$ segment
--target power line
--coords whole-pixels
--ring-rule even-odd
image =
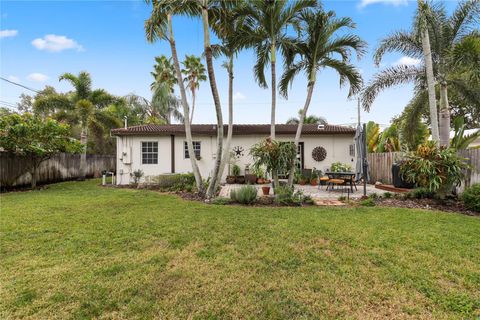
[[[19,86],[25,89],[32,91],[36,93],[40,93],[40,91],[33,89],[18,83],[12,81],[2,77],[0,77],[0,79],[17,86]]]

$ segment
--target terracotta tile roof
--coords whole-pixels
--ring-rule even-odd
[[[129,135],[185,135],[184,124],[159,125],[153,124],[148,124],[124,128],[112,129],[111,131],[112,135],[122,136]],[[355,129],[350,127],[334,125],[327,125],[322,129],[316,124],[307,124],[303,126],[302,133],[304,135],[340,134],[355,134]],[[233,126],[233,135],[263,135],[268,136],[270,132],[270,124],[239,124]],[[193,135],[216,135],[216,125],[210,124],[195,124],[191,126]],[[282,135],[286,134],[291,135],[295,134],[297,129],[297,125],[283,124],[276,124],[276,134]],[[228,130],[227,125],[224,125],[224,131],[226,135]]]

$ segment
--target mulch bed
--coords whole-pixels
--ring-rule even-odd
[[[456,200],[450,199],[444,201],[433,199],[407,199],[384,198],[375,200],[378,205],[390,207],[410,208],[415,209],[440,210],[439,211],[449,212],[460,213],[471,216],[480,216],[480,212],[471,211],[464,206],[462,202]]]

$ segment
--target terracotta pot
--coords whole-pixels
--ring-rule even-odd
[[[318,184],[318,180],[313,180],[309,183],[313,186],[317,186]]]
[[[238,176],[235,178],[235,182],[238,184],[244,184],[245,182],[245,176]]]
[[[236,179],[235,180],[235,176],[227,176],[226,179],[226,183],[229,184],[234,184]]]
[[[306,182],[305,180],[301,180],[300,179],[299,184],[303,186],[304,184],[305,186]]]
[[[267,196],[268,194],[269,196],[270,191],[270,187],[268,186],[264,186],[260,188],[262,188],[263,195]]]
[[[257,178],[256,183],[259,184],[264,184],[265,183],[265,179],[263,178]]]
[[[254,174],[246,174],[245,177],[245,181],[249,184],[255,184],[257,179],[256,175]]]

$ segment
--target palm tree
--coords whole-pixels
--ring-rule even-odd
[[[66,94],[59,94],[52,92],[35,101],[35,108],[38,110],[45,110],[55,105],[56,111],[55,118],[68,122],[73,125],[79,125],[81,130],[80,135],[80,142],[84,146],[81,154],[80,163],[80,172],[79,177],[81,180],[85,178],[86,170],[86,159],[87,147],[90,137],[89,130],[95,136],[101,138],[96,141],[103,145],[103,138],[107,129],[121,126],[120,121],[110,112],[105,108],[110,105],[118,102],[120,99],[101,89],[92,90],[92,86],[91,77],[89,73],[83,71],[76,75],[69,73],[64,73],[59,77],[59,81],[67,81],[73,86],[74,90]]]
[[[248,5],[241,9],[240,13],[246,17],[245,24],[241,32],[238,33],[236,41],[243,46],[253,48],[256,56],[256,62],[254,68],[254,77],[258,84],[263,88],[268,88],[265,76],[265,69],[270,62],[271,76],[271,126],[270,135],[272,139],[275,139],[276,87],[276,73],[277,51],[279,50],[284,55],[293,50],[295,46],[295,38],[288,36],[287,32],[290,26],[298,30],[298,19],[300,14],[304,9],[313,7],[317,5],[315,0],[294,1],[280,0],[250,0]]]
[[[435,84],[431,47],[427,22],[427,18],[429,7],[423,0],[418,0],[418,6],[417,23],[421,37],[422,48],[425,67],[425,71],[427,82],[428,99],[429,105],[431,123],[432,139],[438,143],[440,140],[438,122],[436,101]]]
[[[193,55],[187,55],[185,59],[182,63],[184,65],[184,69],[182,69],[182,72],[185,76],[184,80],[187,85],[187,88],[190,89],[192,97],[192,107],[190,119],[190,123],[194,122],[193,121],[193,117],[195,108],[195,102],[196,92],[199,88],[200,82],[208,80],[205,73],[205,68],[201,61],[200,57],[197,57]]]
[[[369,121],[366,126],[366,140],[367,148],[369,153],[373,153],[377,152],[377,150],[380,138],[380,128],[378,124],[372,121]]]
[[[234,37],[239,33],[244,21],[244,17],[240,16],[239,12],[246,3],[239,0],[233,0],[231,1],[222,1],[218,7],[209,14],[210,24],[217,37],[221,40],[221,44],[217,45],[212,45],[212,53],[215,58],[224,56],[228,59],[222,63],[222,67],[225,68],[228,74],[228,127],[227,138],[223,152],[221,165],[219,169],[217,180],[218,185],[225,169],[225,165],[229,162],[231,155],[230,147],[233,133],[233,91],[234,69],[234,59],[240,50],[240,47]]]
[[[154,123],[162,121],[170,125],[172,115],[175,119],[183,121],[183,116],[180,115],[178,110],[179,106],[178,100],[174,94],[174,86],[177,82],[175,71],[175,69],[170,59],[163,55],[155,58],[156,63],[154,66],[154,71],[150,73],[155,78],[151,85],[152,95],[152,101],[150,104],[150,109],[149,122]],[[141,102],[141,98],[140,100],[136,102]]]
[[[419,35],[422,28],[421,21],[428,27],[434,74],[440,94],[440,144],[448,146],[449,138],[450,115],[448,97],[448,86],[455,86],[460,90],[459,83],[451,80],[450,75],[456,71],[457,67],[451,58],[451,53],[455,46],[479,31],[470,31],[477,18],[480,11],[480,2],[475,0],[461,2],[449,18],[444,7],[440,5],[434,6],[428,6],[428,10],[424,8],[420,13],[423,17],[417,18],[411,31],[398,31],[382,40],[374,55],[374,61],[378,65],[386,52],[398,52],[409,57],[419,59],[424,57],[423,43]],[[364,108],[368,111],[379,92],[390,87],[405,83],[414,82],[415,86],[415,99],[424,96],[420,93],[428,87],[428,82],[426,78],[426,69],[423,65],[417,66],[400,66],[390,67],[376,74],[373,79],[362,92],[362,100]],[[430,114],[431,123],[435,121],[435,117]],[[410,104],[418,106],[423,104],[415,102]],[[436,124],[432,124],[433,129]]]
[[[366,43],[357,36],[349,33],[343,33],[343,28],[352,29],[356,27],[351,19],[346,17],[338,19],[333,11],[325,12],[320,9],[315,12],[309,11],[304,11],[300,14],[304,37],[300,38],[297,43],[293,55],[298,55],[301,59],[286,66],[285,70],[280,82],[280,93],[287,98],[288,94],[288,88],[297,74],[303,71],[308,79],[306,100],[303,108],[300,114],[299,121],[295,137],[295,145],[298,146],[301,135],[303,124],[310,104],[317,78],[317,73],[326,68],[332,69],[338,73],[340,77],[340,86],[348,83],[350,87],[349,96],[350,96],[360,91],[362,84],[362,79],[360,74],[356,68],[350,63],[349,58],[351,52],[356,52],[358,59],[365,51]],[[289,179],[289,185],[293,185],[293,179],[295,167],[294,164],[290,170]],[[286,61],[294,61],[294,56],[289,56]]]
[[[327,120],[324,117],[312,115],[310,116],[305,116],[303,122],[303,124],[321,124],[326,125],[328,124]],[[299,109],[298,112],[298,118],[293,117],[287,120],[286,124],[294,124],[298,125],[300,122],[299,118],[300,120],[303,110],[304,109]]]
[[[179,122],[183,122],[183,115],[178,109],[180,105],[179,100],[171,94],[169,103],[166,105],[162,105],[155,100],[155,94],[152,101],[140,96],[133,94],[125,96],[126,104],[129,112],[134,115],[139,119],[140,123],[170,124],[172,117]]]
[[[168,41],[170,46],[174,66],[178,85],[180,90],[181,102],[183,107],[184,121],[187,144],[188,151],[190,155],[194,154],[194,150],[193,145],[189,115],[190,113],[189,106],[187,101],[186,92],[183,80],[175,42],[172,24],[172,16],[181,14],[186,15],[198,15],[199,11],[197,3],[192,1],[153,0],[146,0],[147,4],[152,4],[152,9],[150,17],[145,22],[145,29],[146,37],[149,42],[154,42],[159,39]],[[201,192],[203,191],[203,181],[198,166],[196,157],[190,157],[190,159],[197,189]]]

